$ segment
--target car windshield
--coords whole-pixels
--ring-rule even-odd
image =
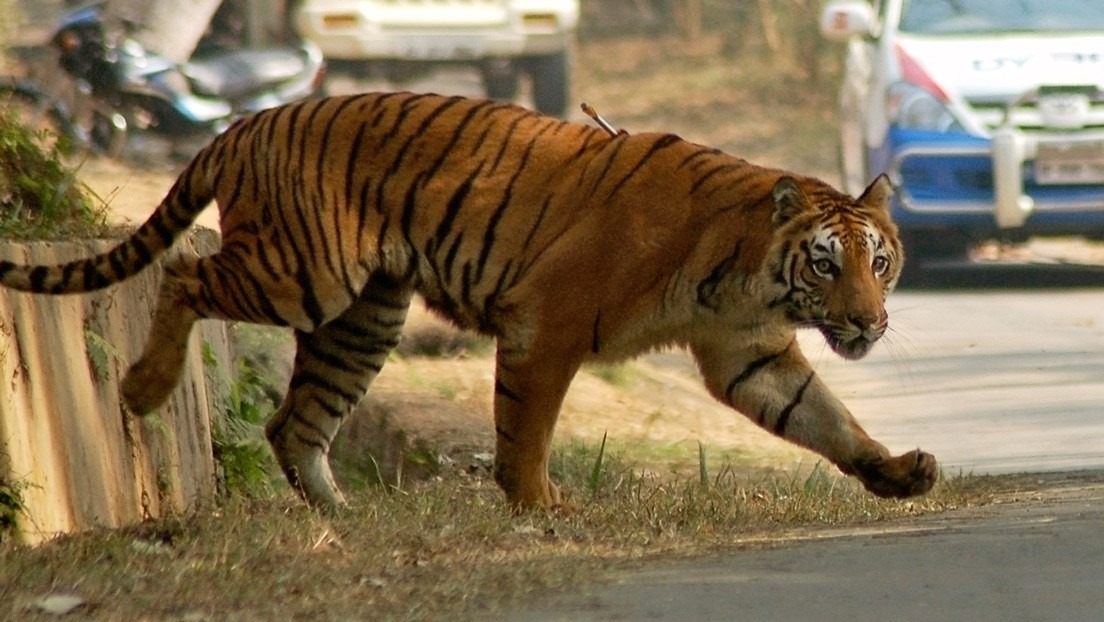
[[[899,27],[900,31],[919,34],[998,33],[1021,32],[1069,32],[1104,31],[1104,1],[1100,0],[905,0]]]

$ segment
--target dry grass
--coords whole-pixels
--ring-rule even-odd
[[[65,537],[33,549],[9,545],[0,552],[0,617],[12,619],[48,618],[35,605],[50,594],[73,594],[86,618],[174,620],[347,619],[400,620],[476,618],[523,603],[545,590],[583,587],[601,580],[603,570],[644,559],[724,549],[785,531],[867,524],[988,503],[1001,488],[997,479],[965,477],[941,482],[929,496],[911,501],[876,500],[853,483],[818,466],[784,477],[743,474],[739,468],[723,467],[714,475],[673,479],[646,475],[613,456],[604,456],[600,476],[593,477],[598,448],[573,445],[560,449],[554,468],[581,509],[569,517],[534,514],[511,518],[501,495],[486,475],[459,469],[403,489],[370,487],[353,494],[348,510],[330,517],[315,513],[287,495],[267,500],[230,500],[193,516],[153,521],[131,528]]]

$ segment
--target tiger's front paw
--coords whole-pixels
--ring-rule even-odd
[[[867,490],[880,497],[891,498],[905,498],[924,494],[933,487],[938,477],[938,467],[936,459],[932,455],[917,449],[897,457],[880,458],[854,463],[852,472],[860,479]]]

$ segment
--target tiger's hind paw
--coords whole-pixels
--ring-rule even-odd
[[[933,487],[938,478],[938,463],[932,455],[917,449],[897,457],[889,457],[859,462],[853,465],[851,472],[859,478],[867,490],[880,497],[889,498],[905,498],[925,494]]]
[[[179,374],[167,374],[153,366],[140,361],[130,368],[121,383],[120,389],[125,406],[132,414],[141,416],[151,412],[166,402],[175,387]]]

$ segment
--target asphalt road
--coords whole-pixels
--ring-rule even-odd
[[[1043,479],[1064,483],[1056,489],[1049,483],[1041,501],[946,514],[915,523],[892,525],[865,532],[826,532],[765,546],[734,543],[735,551],[719,558],[645,568],[616,577],[613,584],[587,594],[561,594],[507,617],[511,620],[638,620],[859,621],[863,620],[1084,621],[1104,619],[1104,471],[1097,470],[1082,478],[1053,473],[1079,469],[1104,469],[1104,276],[1098,271],[1014,266],[946,275],[919,289],[894,293],[890,301],[891,331],[876,351],[860,362],[846,362],[834,357],[816,334],[803,335],[801,345],[817,369],[874,437],[896,453],[920,446],[935,455],[948,473],[1052,472]]]
[[[890,621],[959,622],[1089,622],[1104,619],[1104,474],[1097,472],[1092,484],[1077,484],[1055,492],[1044,501],[934,517],[901,527],[887,527],[860,533],[825,532],[775,544],[767,550],[761,542],[722,557],[668,565],[619,575],[613,584],[592,593],[557,596],[529,610],[509,615],[508,620],[527,622],[622,620],[660,621],[721,620],[757,622],[886,622]]]
[[[873,436],[898,453],[918,446],[934,454],[947,472],[999,473],[1104,467],[1104,275],[1086,271],[1080,284],[1067,271],[1037,268],[1012,271],[1025,281],[1034,278],[1035,286],[1011,289],[991,286],[999,280],[991,273],[941,289],[897,292],[890,298],[891,330],[867,359],[851,363],[834,357],[809,333],[802,343],[821,374]]]

